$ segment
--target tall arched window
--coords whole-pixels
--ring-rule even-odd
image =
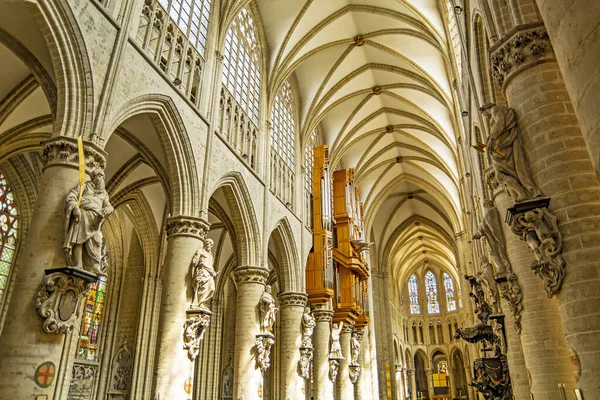
[[[418,286],[416,274],[412,274],[408,281],[408,287],[410,306],[410,314],[420,314],[420,310],[418,294]]]
[[[460,33],[459,32],[459,28],[457,24],[457,15],[455,15],[455,11],[452,0],[446,0],[447,11],[448,21],[449,24],[448,29],[450,37],[448,39],[452,48],[454,54],[458,76],[459,80],[462,80],[463,70],[462,54]]]
[[[159,0],[159,2],[165,9],[171,18],[189,39],[191,44],[202,54],[205,53],[208,30],[208,25],[210,16],[211,0]]]
[[[311,135],[305,147],[304,162],[304,178],[305,200],[305,210],[306,220],[305,222],[308,227],[312,228],[312,209],[313,178],[314,156],[314,147],[318,145],[317,140],[317,133],[315,129]]]
[[[2,302],[4,293],[16,249],[18,221],[17,216],[17,207],[11,190],[4,176],[0,173],[0,305]]]
[[[456,311],[457,307],[455,294],[454,283],[451,277],[444,271],[443,276],[444,286],[446,294],[447,311],[451,312]]]
[[[440,308],[438,300],[437,280],[435,276],[432,271],[428,271],[425,276],[425,283],[426,293],[428,308],[428,314],[436,314],[440,313]]]
[[[226,34],[222,75],[223,83],[228,90],[242,107],[245,112],[256,124],[258,120],[259,99],[261,74],[260,69],[260,55],[255,25],[249,11],[244,7],[231,24]]]
[[[294,106],[294,98],[290,82],[286,81],[282,86],[276,96],[273,105],[271,115],[272,130],[271,133],[271,190],[289,207],[293,207],[294,188],[295,148],[295,129]]]

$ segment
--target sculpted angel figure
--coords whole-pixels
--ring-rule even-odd
[[[343,327],[343,322],[338,323],[334,323],[331,329],[331,342],[330,353],[329,358],[340,359],[344,359],[342,353],[340,341],[340,337],[341,331]]]
[[[303,347],[312,348],[311,338],[316,324],[315,320],[313,316],[310,311],[310,307],[306,307],[301,321],[302,323],[302,342],[301,346]]]
[[[535,185],[528,169],[517,126],[517,119],[514,110],[508,107],[489,103],[482,106],[480,110],[484,116],[490,118],[490,134],[487,140],[487,152],[499,182],[505,185],[509,194],[518,202],[542,196],[541,192]]]
[[[275,305],[275,301],[271,293],[271,286],[266,284],[265,291],[262,295],[260,299],[260,324],[261,332],[266,332],[271,333],[276,319],[276,313],[279,309]]]
[[[101,228],[104,221],[114,210],[109,201],[109,196],[105,189],[105,177],[103,169],[97,168],[90,172],[91,181],[85,182],[82,189],[79,184],[70,190],[65,201],[65,229],[66,233],[63,247],[66,255],[67,263],[75,268],[84,269],[100,275],[106,275],[102,268],[102,252],[103,238]],[[81,191],[81,202],[79,200]]]
[[[503,272],[511,270],[510,262],[507,255],[506,244],[502,228],[502,224],[500,215],[492,200],[487,200],[483,203],[485,209],[482,222],[477,229],[477,232],[473,235],[473,239],[477,240],[485,236],[490,249],[492,258],[496,267]]]
[[[193,289],[192,308],[196,303],[197,307],[207,309],[206,304],[213,296],[215,291],[215,277],[218,273],[213,270],[213,258],[212,253],[213,241],[210,239],[206,239],[205,244],[205,249],[201,248],[197,250],[191,262]]]

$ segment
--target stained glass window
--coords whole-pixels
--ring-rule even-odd
[[[91,286],[84,309],[80,334],[77,352],[77,358],[92,361],[96,361],[97,357],[99,340],[99,331],[104,309],[107,281],[106,276],[98,278],[99,280],[91,284]],[[102,260],[105,270],[107,265],[107,251],[103,245],[102,256]]]
[[[441,374],[448,374],[448,367],[447,360],[440,360],[437,365],[438,373]]]
[[[244,7],[231,24],[226,34],[223,56],[222,80],[224,85],[255,123],[258,123],[258,115],[261,74],[259,64],[259,49],[254,22],[249,11]]]
[[[427,298],[428,310],[428,314],[435,314],[440,313],[440,308],[438,300],[437,281],[435,276],[432,271],[428,271],[425,276],[425,285]]]
[[[412,274],[408,281],[408,287],[410,303],[410,314],[420,314],[420,309],[418,295],[418,288],[417,279],[415,274]]]
[[[456,311],[457,307],[454,287],[454,283],[452,279],[449,274],[444,272],[443,275],[444,286],[446,294],[447,309],[449,312]]]
[[[2,299],[16,248],[18,223],[16,203],[14,199],[13,194],[4,176],[0,173],[0,303]]]
[[[273,130],[272,128],[271,141],[272,147],[289,166],[293,170],[294,168],[294,153],[295,145],[294,141],[295,123],[293,112],[293,96],[290,81],[286,81],[276,96],[271,115]]]
[[[177,25],[201,54],[205,52],[208,33],[208,25],[210,17],[211,0],[159,0],[159,2],[165,9],[171,18]]]

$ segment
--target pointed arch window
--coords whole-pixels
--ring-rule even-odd
[[[258,124],[259,100],[261,73],[259,65],[260,55],[255,25],[250,13],[247,9],[243,8],[231,24],[227,31],[225,40],[222,76],[223,84],[254,123]]]
[[[271,135],[271,189],[288,207],[292,208],[294,199],[295,137],[294,96],[290,82],[286,81],[277,94],[274,101],[271,113],[271,122],[272,126]]]
[[[171,18],[188,38],[193,46],[202,54],[205,54],[208,31],[208,25],[210,17],[211,0],[159,0],[159,2],[165,9]]]
[[[2,301],[16,250],[18,221],[17,208],[16,202],[10,187],[5,177],[0,173],[0,305]]]
[[[412,274],[408,281],[408,287],[410,306],[410,314],[420,314],[420,308],[418,294],[418,286],[416,274]]]
[[[456,311],[457,307],[454,284],[453,280],[448,273],[444,272],[443,275],[444,286],[446,294],[447,311],[451,312]]]
[[[428,271],[425,276],[425,284],[427,301],[429,314],[440,314],[440,306],[438,301],[438,297],[437,282],[436,278],[432,271]]]

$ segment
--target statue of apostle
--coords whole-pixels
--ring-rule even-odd
[[[315,319],[311,313],[310,307],[306,307],[301,321],[302,325],[302,335],[301,346],[307,348],[312,348],[312,342],[311,340],[314,329],[316,325]]]
[[[101,228],[103,221],[114,211],[109,201],[109,196],[105,189],[105,177],[103,169],[97,168],[90,172],[91,181],[84,182],[83,189],[78,185],[70,190],[65,200],[65,227],[66,232],[64,246],[67,262],[71,266],[101,275],[106,275],[101,266],[102,260],[102,249],[103,239]],[[81,191],[81,201],[79,201],[80,189]]]
[[[473,235],[473,239],[477,240],[485,236],[491,252],[492,259],[499,271],[506,272],[511,272],[511,266],[507,254],[506,245],[501,223],[500,215],[492,200],[485,200],[484,205],[485,209],[482,222],[477,229],[477,232]]]
[[[275,305],[275,301],[271,293],[271,286],[266,284],[265,290],[262,295],[260,299],[260,326],[261,332],[266,333],[272,333],[272,332],[276,317],[276,313],[279,309]]]
[[[210,239],[206,239],[204,247],[197,250],[191,262],[193,289],[193,295],[191,307],[194,307],[194,303],[199,308],[207,309],[206,303],[213,297],[215,290],[215,277],[218,273],[213,270],[213,258],[212,253],[213,241]]]
[[[341,333],[344,323],[340,322],[341,323],[333,323],[331,330],[331,339],[330,352],[329,359],[344,359],[342,352],[340,341],[340,337]]]
[[[482,106],[480,110],[484,116],[490,118],[490,134],[486,142],[488,156],[496,173],[496,179],[506,186],[508,192],[516,202],[519,202],[542,196],[541,191],[535,186],[527,165],[518,132],[515,110],[508,107],[489,103]]]

